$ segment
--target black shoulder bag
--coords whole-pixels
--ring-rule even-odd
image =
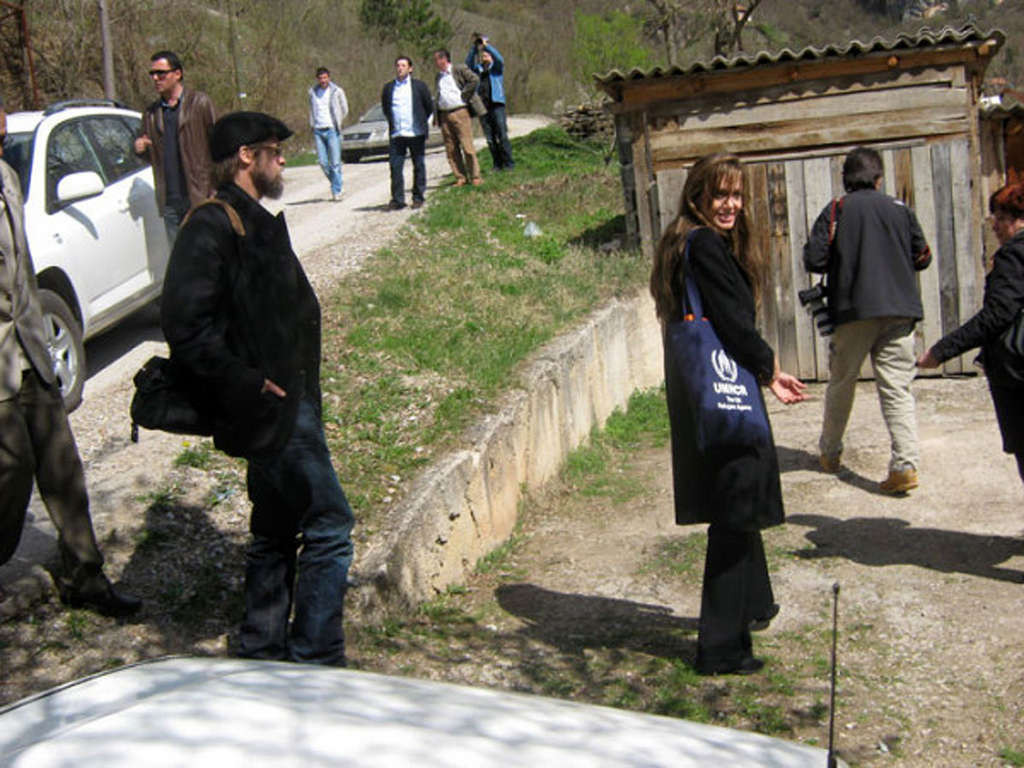
[[[195,402],[191,393],[178,376],[173,361],[160,356],[152,356],[134,376],[135,391],[130,406],[132,442],[138,442],[138,427],[181,434],[208,436],[213,435],[213,419],[211,414]],[[182,222],[183,227],[197,208],[214,203],[224,209],[237,236],[242,238],[246,232],[238,213],[226,201],[211,197],[190,210]]]

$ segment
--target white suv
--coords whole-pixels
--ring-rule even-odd
[[[25,230],[39,285],[41,301],[51,339],[50,349],[68,411],[80,404],[86,372],[83,340],[94,336],[160,295],[169,252],[166,230],[155,200],[152,170],[147,162],[134,154],[133,141],[140,131],[141,115],[111,100],[77,100],[57,103],[42,111],[9,113],[2,158],[18,172],[25,202]]]

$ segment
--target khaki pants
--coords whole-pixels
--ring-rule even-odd
[[[448,160],[453,174],[458,182],[466,183],[467,177],[474,181],[480,180],[480,168],[473,143],[472,122],[468,108],[460,108],[455,110],[438,113],[441,128]]]
[[[819,448],[822,456],[838,456],[843,450],[842,438],[846,428],[854,399],[856,381],[863,361],[870,353],[882,414],[890,434],[891,444],[890,470],[915,469],[920,465],[914,400],[910,388],[916,372],[913,342],[913,319],[897,317],[881,317],[838,325],[830,341],[829,380],[825,396],[825,409]]]
[[[94,537],[82,465],[57,387],[47,387],[35,372],[26,372],[19,392],[13,399],[0,402],[0,564],[7,561],[17,549],[31,494],[34,479],[59,536],[58,543],[64,566],[63,581],[73,586],[81,583],[100,570],[103,560]]]

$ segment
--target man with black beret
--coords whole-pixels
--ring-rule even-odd
[[[170,254],[162,303],[162,324],[174,369],[197,405],[212,416],[215,447],[248,460],[247,486],[252,509],[245,581],[245,614],[239,640],[239,656],[344,666],[342,607],[353,550],[350,534],[355,520],[330,460],[322,426],[319,378],[321,309],[292,247],[283,214],[272,215],[259,202],[262,197],[278,198],[283,190],[281,142],[293,133],[278,119],[259,112],[235,112],[216,121],[210,138],[216,197],[191,211]]]

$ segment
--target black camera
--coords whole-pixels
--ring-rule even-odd
[[[819,283],[809,288],[798,291],[798,297],[801,305],[805,307],[811,316],[818,331],[824,338],[833,333],[835,327],[828,308],[826,289],[824,283]]]

